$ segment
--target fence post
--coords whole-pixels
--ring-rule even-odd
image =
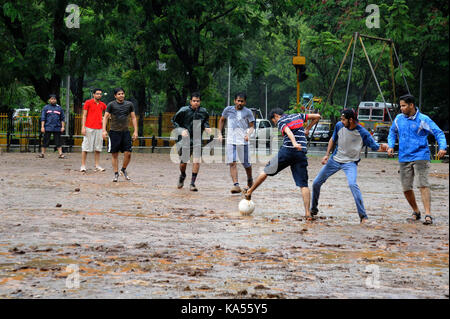
[[[154,153],[154,150],[157,144],[156,139],[154,134],[152,137],[152,151],[150,152]]]
[[[11,141],[13,132],[14,132],[13,119],[13,110],[9,109],[11,110],[8,110],[7,129],[7,152],[9,152],[10,148]]]
[[[163,120],[162,122],[163,118],[161,111],[159,114],[158,121],[158,136],[161,137],[162,135],[162,124]]]

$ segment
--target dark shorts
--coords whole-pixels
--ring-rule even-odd
[[[50,142],[51,134],[53,134],[55,146],[58,147],[58,148],[62,146],[61,136],[61,132],[51,132],[45,131],[43,139],[43,147],[46,148],[49,146]]]
[[[178,154],[180,158],[180,162],[183,163],[188,163],[192,155],[194,159],[194,162],[199,162],[199,159],[201,159],[202,151],[202,146],[200,145],[194,147],[193,145],[187,146],[186,144],[184,147],[180,145],[177,145]]]
[[[129,131],[109,131],[109,136],[108,151],[109,153],[128,152],[132,152],[132,141],[131,136]]]
[[[264,173],[265,173],[269,176],[273,176],[277,174],[281,171],[290,166],[291,170],[296,186],[301,187],[308,187],[308,175],[307,168],[308,164],[307,160],[306,153],[292,148],[281,147],[277,155],[271,159],[264,169]]]

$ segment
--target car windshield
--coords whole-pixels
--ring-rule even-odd
[[[318,124],[316,128],[315,127],[316,131],[329,131],[329,125],[327,124]]]
[[[270,123],[267,121],[261,121],[259,124],[259,128],[267,128],[271,127]]]

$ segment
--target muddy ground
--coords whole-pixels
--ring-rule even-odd
[[[288,169],[266,181],[253,195],[256,211],[249,217],[239,215],[237,207],[241,197],[230,194],[231,181],[226,164],[203,164],[197,181],[198,193],[191,192],[186,188],[177,190],[178,165],[170,161],[168,154],[134,154],[128,171],[133,180],[113,183],[110,154],[102,153],[102,163],[108,170],[100,173],[92,170],[93,156],[88,157],[89,170],[84,174],[79,172],[80,153],[70,153],[65,160],[57,159],[56,153],[49,153],[46,159],[36,159],[34,153],[1,153],[0,159],[0,298],[449,298],[449,164],[431,164],[430,177],[435,225],[429,226],[404,221],[411,211],[401,192],[397,161],[385,159],[364,159],[360,162],[358,179],[370,220],[367,225],[360,225],[355,205],[342,171],[329,179],[322,189],[319,219],[312,222],[305,221],[302,201]],[[320,157],[309,157],[309,174],[311,183],[321,166]],[[255,163],[254,168],[255,176],[262,168],[264,163]],[[244,181],[244,169],[239,167],[240,181]]]

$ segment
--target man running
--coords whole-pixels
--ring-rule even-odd
[[[102,93],[102,89],[93,89],[93,98],[85,102],[83,107],[82,126],[81,134],[84,136],[82,146],[81,172],[86,172],[86,160],[88,152],[94,152],[95,164],[95,171],[104,171],[105,169],[100,166],[100,154],[103,148],[102,127],[102,114],[106,109],[106,105],[101,101]]]
[[[273,176],[288,167],[290,167],[296,186],[300,187],[304,204],[305,216],[308,220],[312,219],[309,208],[310,202],[310,192],[308,186],[308,174],[307,169],[308,163],[306,155],[307,151],[307,143],[306,136],[313,125],[319,121],[321,117],[319,114],[285,114],[282,109],[278,108],[271,111],[270,115],[270,119],[277,126],[283,136],[283,143],[277,155],[271,159],[262,172],[257,178],[252,186],[246,192],[244,189],[244,195],[247,200],[250,200],[252,194],[260,184],[262,184],[268,176]],[[311,121],[306,128],[304,122]]]
[[[114,91],[114,96],[116,100],[109,103],[103,118],[103,138],[105,139],[109,135],[109,140],[108,150],[112,155],[112,164],[114,172],[113,182],[117,182],[119,177],[118,166],[118,159],[119,151],[125,154],[120,174],[124,176],[126,180],[130,180],[126,170],[131,160],[132,142],[138,138],[138,127],[133,104],[129,101],[125,101],[125,91],[121,88],[116,88]],[[132,138],[128,128],[130,115],[134,130]],[[111,118],[111,124],[109,134],[106,130],[107,123],[109,118]]]
[[[425,212],[425,219],[423,224],[428,225],[433,224],[433,219],[431,215],[431,198],[428,177],[430,158],[430,152],[427,138],[429,134],[433,134],[439,145],[438,159],[446,155],[447,143],[443,131],[427,116],[421,113],[415,106],[415,98],[411,95],[404,95],[399,98],[401,113],[397,115],[390,129],[388,137],[388,155],[393,157],[395,144],[397,137],[399,140],[399,153],[400,177],[404,195],[413,210],[412,216],[407,221],[415,221],[421,219],[421,214],[417,205],[413,188],[414,177],[417,176],[418,187],[420,190]]]
[[[248,189],[252,186],[253,182],[252,173],[252,167],[250,163],[249,143],[249,138],[254,129],[254,124],[255,120],[252,111],[246,107],[246,93],[236,93],[234,101],[235,105],[226,107],[223,111],[219,123],[219,141],[222,141],[223,138],[221,133],[226,119],[227,121],[226,160],[230,167],[230,174],[232,179],[233,185],[231,189],[231,193],[241,193],[241,189],[238,180],[238,175],[237,162],[239,159],[246,171]]]
[[[356,204],[361,223],[365,223],[368,219],[364,206],[361,192],[357,183],[357,166],[360,160],[360,154],[363,146],[368,146],[375,151],[387,151],[387,145],[378,145],[368,131],[359,124],[357,118],[356,113],[351,109],[344,109],[341,114],[341,121],[336,124],[332,137],[329,141],[326,153],[322,160],[323,167],[313,182],[312,193],[311,215],[317,215],[318,211],[318,204],[321,186],[327,179],[340,170],[343,170],[346,175],[349,186]],[[330,153],[336,145],[330,159]]]
[[[206,109],[200,106],[201,102],[201,96],[199,92],[195,92],[191,94],[190,105],[182,107],[180,109],[171,120],[175,127],[175,128],[182,129],[181,137],[183,138],[180,146],[177,142],[178,149],[178,153],[180,157],[180,174],[177,187],[180,189],[183,187],[186,176],[186,168],[192,154],[193,159],[192,176],[190,186],[190,191],[198,191],[198,190],[195,184],[200,167],[201,157],[201,137],[204,130],[209,134],[211,134],[211,130],[209,124],[209,115]],[[189,138],[189,144],[182,142],[187,140]]]

